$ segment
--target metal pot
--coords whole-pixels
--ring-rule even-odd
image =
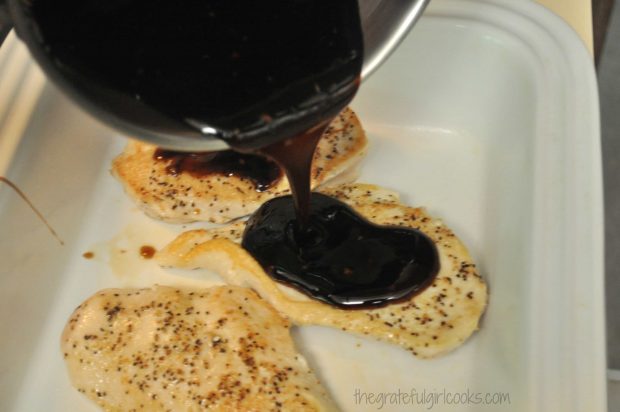
[[[32,23],[24,12],[24,5],[30,0],[0,0],[0,42],[13,24],[18,35],[27,45],[31,53],[48,77],[64,92],[95,117],[124,133],[166,148],[189,151],[203,151],[222,150],[228,148],[225,142],[219,139],[190,132],[179,134],[178,129],[166,124],[166,120],[162,118],[161,123],[154,127],[146,127],[138,121],[132,121],[125,116],[121,118],[108,109],[113,106],[118,113],[119,105],[124,106],[126,102],[121,102],[106,90],[97,90],[94,94],[98,98],[92,99],[93,93],[86,95],[56,70],[48,55],[41,50],[41,44],[36,40],[37,34]],[[394,50],[413,26],[430,0],[359,0],[360,13],[364,38],[364,64],[362,72],[362,79],[366,78],[376,70]],[[142,116],[153,116],[146,105],[120,107],[132,115],[132,119],[138,119]]]

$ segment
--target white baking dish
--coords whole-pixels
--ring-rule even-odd
[[[419,360],[402,350],[325,328],[305,327],[295,331],[297,343],[344,410],[398,410],[605,411],[601,173],[597,98],[592,60],[576,35],[557,17],[529,1],[435,0],[423,19],[389,62],[364,84],[354,104],[373,143],[360,180],[398,189],[409,204],[423,205],[451,226],[469,247],[490,287],[490,303],[480,330],[463,347],[438,360]],[[61,247],[25,205],[7,187],[0,187],[0,409],[19,411],[89,411],[97,409],[70,386],[59,350],[59,335],[73,307],[102,287],[189,283],[208,284],[219,280],[205,274],[165,271],[137,256],[142,243],[162,247],[183,227],[163,224],[147,219],[130,203],[108,172],[110,161],[122,148],[124,139],[82,113],[47,83],[15,39],[8,40],[0,55],[0,172],[17,183],[48,218],[66,243]],[[369,394],[418,393],[413,399],[388,395],[384,404],[370,402]],[[481,394],[481,404],[472,395],[448,402],[449,393]],[[82,252],[95,251],[95,259],[83,259]],[[484,405],[485,401],[497,401],[505,393],[502,404]]]

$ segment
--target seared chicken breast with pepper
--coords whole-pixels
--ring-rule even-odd
[[[274,163],[256,155],[239,154],[231,151],[183,154],[161,150],[152,145],[132,140],[112,163],[112,173],[122,184],[129,197],[150,217],[172,223],[185,223],[195,221],[205,221],[215,223],[225,223],[252,213],[264,202],[274,197],[290,193],[289,183],[279,167]],[[367,139],[358,118],[352,110],[346,109],[333,120],[319,141],[313,160],[311,182],[313,188],[326,184],[336,179],[340,182],[349,181],[356,177],[357,168],[367,149]]]
[[[161,265],[171,267],[207,270],[218,274],[229,284],[252,288],[295,324],[329,326],[399,345],[422,358],[434,357],[450,351],[461,345],[477,328],[487,302],[487,288],[466,248],[456,235],[441,221],[431,216],[422,208],[409,207],[401,203],[397,193],[373,185],[351,184],[322,189],[322,193],[332,196],[346,203],[371,222],[381,225],[392,225],[418,229],[429,237],[435,244],[438,252],[440,268],[432,284],[418,294],[399,302],[373,308],[353,309],[341,309],[311,298],[283,284],[275,282],[240,244],[246,222],[239,222],[215,229],[189,231],[182,234],[156,255]]]
[[[76,388],[107,411],[330,411],[336,408],[303,358],[296,350],[290,334],[290,323],[252,290],[233,286],[202,289],[190,289],[156,286],[149,289],[111,289],[100,291],[81,304],[72,315],[63,332],[61,345],[71,381]]]

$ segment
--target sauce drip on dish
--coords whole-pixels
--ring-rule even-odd
[[[156,250],[153,246],[147,245],[142,245],[139,251],[140,256],[144,259],[152,259],[156,252]]]
[[[166,150],[158,148],[153,155],[154,159],[158,161],[167,162],[166,171],[169,175],[176,176],[182,173],[187,173],[198,178],[214,174],[226,176],[236,176],[251,181],[259,192],[265,191],[279,182],[283,175],[279,166],[274,162],[262,156],[238,152],[230,150],[211,152],[181,152]]]
[[[0,176],[0,183],[3,183],[10,187],[29,207],[44,224],[52,235],[59,243],[60,245],[64,245],[64,242],[38,209],[34,205],[31,201],[26,195],[17,185],[7,178],[3,176]]]

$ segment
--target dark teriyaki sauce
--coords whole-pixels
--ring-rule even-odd
[[[248,220],[241,244],[261,265],[273,279],[292,286],[313,297],[335,306],[350,309],[376,307],[411,297],[431,284],[439,270],[438,252],[433,241],[420,231],[410,228],[379,226],[370,222],[339,200],[317,193],[311,194],[310,175],[314,151],[328,123],[321,123],[308,131],[260,149],[259,152],[279,163],[287,175],[293,195],[276,198],[263,204]]]
[[[311,168],[315,150],[322,135],[329,123],[325,122],[314,127],[296,136],[270,145],[259,150],[261,154],[276,161],[284,170],[290,185],[293,196],[292,196],[299,224],[303,226],[308,220],[311,191]]]
[[[380,305],[405,298],[422,290],[432,282],[439,268],[437,252],[433,241],[421,232],[407,228],[380,226],[370,223],[345,204],[335,199],[315,192],[310,200],[310,211],[307,223],[303,226],[299,225],[291,196],[281,197],[269,201],[250,217],[243,239],[243,247],[249,251],[274,279],[290,284],[313,297],[334,305],[346,308],[353,308]]]
[[[211,175],[236,176],[251,181],[259,192],[265,191],[279,182],[283,175],[281,168],[273,161],[263,156],[237,152],[230,150],[211,152],[181,152],[166,150],[158,148],[153,155],[154,160],[166,163],[166,171],[169,175],[177,176],[183,173],[187,173],[195,177],[200,178]]]

